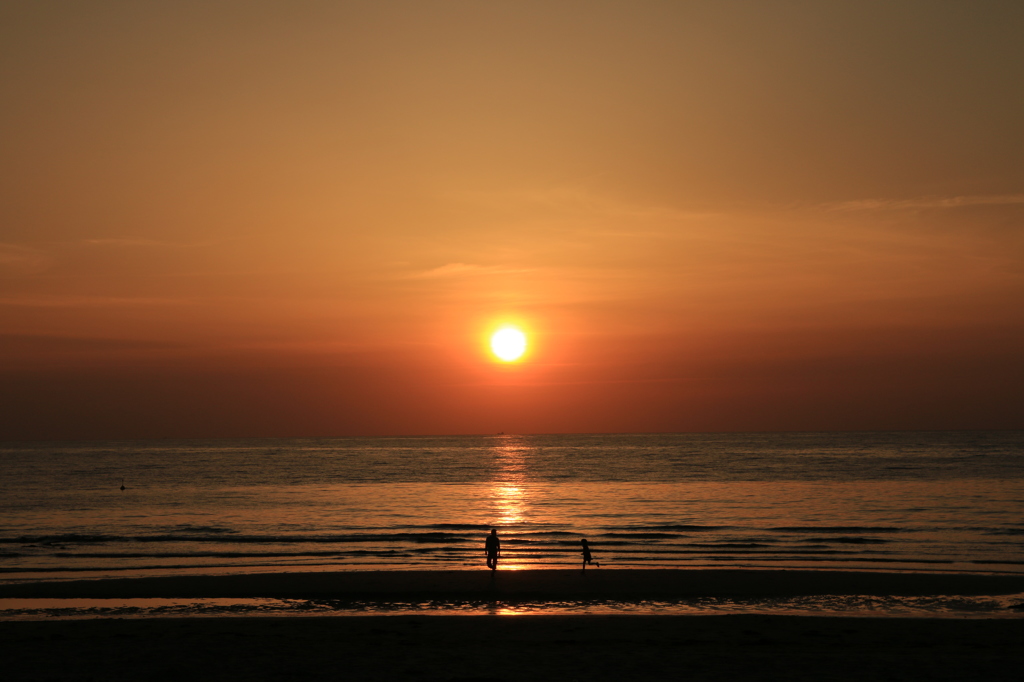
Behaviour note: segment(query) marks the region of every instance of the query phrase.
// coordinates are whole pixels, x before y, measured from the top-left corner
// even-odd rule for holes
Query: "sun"
[[[490,344],[493,353],[501,360],[507,362],[511,362],[520,358],[526,350],[527,346],[527,340],[525,334],[515,327],[503,327],[495,332],[492,336]]]

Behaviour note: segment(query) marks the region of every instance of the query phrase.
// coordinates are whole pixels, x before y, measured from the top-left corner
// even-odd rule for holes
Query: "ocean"
[[[580,566],[580,538],[588,538],[596,562],[614,568],[695,567],[804,568],[1023,573],[1024,564],[1024,432],[897,432],[865,433],[548,435],[105,442],[6,443],[0,446],[0,581],[178,574],[337,570],[484,569],[484,537],[494,527],[502,538],[501,570]]]

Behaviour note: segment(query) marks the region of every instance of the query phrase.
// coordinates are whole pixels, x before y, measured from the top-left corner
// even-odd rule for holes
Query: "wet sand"
[[[14,682],[33,680],[471,680],[844,680],[1018,680],[1024,658],[1024,620],[962,620],[835,618],[747,615],[687,617],[659,616],[406,616],[322,618],[240,618],[0,622],[0,647],[4,679]]]
[[[1018,680],[1024,658],[1024,618],[992,619],[855,618],[773,615],[658,616],[614,615],[444,616],[404,616],[167,618],[0,622],[0,651],[4,680],[477,680],[958,680]],[[639,571],[598,569],[586,571],[550,570],[489,573],[485,571],[293,573],[219,576],[195,576],[10,584],[0,586],[0,597],[56,598],[253,597],[403,600],[443,598],[490,599],[753,597],[841,594],[887,595],[1014,594],[1024,592],[1024,576],[848,572],[707,570]]]
[[[697,597],[787,597],[809,595],[999,595],[1024,593],[1024,575],[1005,575],[784,570],[618,570],[593,567],[585,572],[569,569],[508,571],[372,571],[183,576],[40,582],[0,585],[0,597],[49,598],[152,598],[255,597],[306,599],[435,599],[442,598],[485,599],[671,599]]]

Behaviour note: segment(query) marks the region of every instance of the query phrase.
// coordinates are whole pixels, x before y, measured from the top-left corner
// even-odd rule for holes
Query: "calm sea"
[[[578,566],[580,537],[588,538],[596,560],[609,567],[787,567],[1024,572],[1024,432],[900,433],[573,435],[112,442],[8,443],[0,446],[0,580],[281,570],[478,569],[484,565],[483,540],[490,528],[497,528],[503,541],[503,568]]]

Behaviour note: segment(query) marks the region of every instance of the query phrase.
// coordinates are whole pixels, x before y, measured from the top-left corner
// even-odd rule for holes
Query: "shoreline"
[[[763,680],[860,682],[875,679],[954,681],[984,679],[990,682],[1018,680],[1024,653],[1024,617],[956,618],[823,613],[585,614],[545,613],[527,617],[502,608],[486,614],[315,614],[312,609],[291,614],[134,617],[111,614],[85,619],[0,620],[0,654],[5,662],[5,678],[16,682],[45,679],[162,680],[198,679],[255,682],[301,679],[517,681],[556,679],[599,681],[678,679],[739,682]],[[386,571],[249,574],[104,579],[0,585],[0,598],[105,599],[182,598],[277,598],[308,602],[297,607],[306,610],[316,600],[336,600],[344,610],[360,599],[386,604],[419,599],[482,600],[494,605],[529,599],[563,602],[579,599],[783,598],[816,595],[1024,595],[1024,576],[840,571],[712,569],[700,570],[594,570],[457,571]]]
[[[813,570],[759,569],[615,569],[593,567],[584,572],[577,569],[488,570],[289,572],[88,579],[0,584],[0,598],[214,598],[363,599],[390,600],[454,598],[459,599],[679,599],[705,597],[740,598],[771,598],[825,595],[910,596],[947,595],[1008,595],[1024,593],[1024,575]]]

